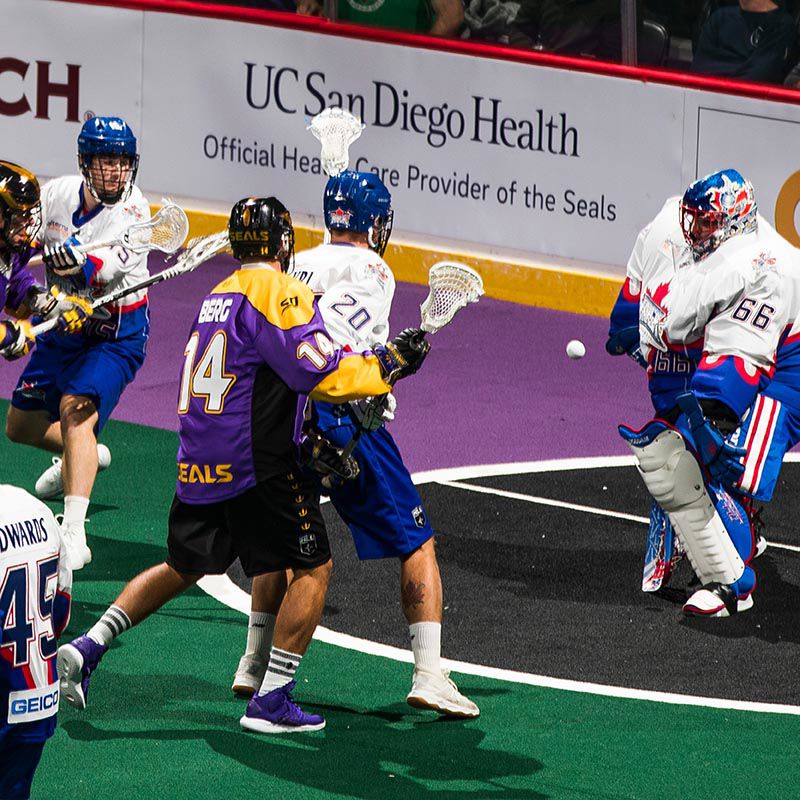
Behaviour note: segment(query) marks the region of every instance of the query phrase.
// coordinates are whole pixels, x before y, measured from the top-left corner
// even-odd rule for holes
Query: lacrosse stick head
[[[149,221],[131,226],[124,236],[125,246],[135,252],[147,252],[155,249],[168,254],[176,252],[184,242],[188,233],[189,225],[188,219],[183,209],[174,203],[168,201],[162,207]]]
[[[321,158],[322,168],[328,176],[335,176],[347,168],[349,161],[349,147],[361,134],[365,126],[360,120],[351,113],[339,107],[333,107],[325,109],[313,117],[307,128],[321,143]]]
[[[185,249],[178,257],[175,263],[169,270],[175,275],[190,272],[198,266],[223,251],[230,248],[228,230],[191,239],[187,244]]]
[[[475,303],[484,293],[483,282],[479,274],[471,268],[459,263],[450,261],[443,261],[431,266],[429,273],[429,294],[420,307],[421,317],[420,328],[428,333],[435,333],[450,322],[460,309],[471,303]]]

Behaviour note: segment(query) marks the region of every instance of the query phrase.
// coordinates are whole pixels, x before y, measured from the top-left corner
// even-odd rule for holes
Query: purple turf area
[[[616,423],[642,424],[651,416],[643,372],[626,358],[612,358],[604,352],[607,320],[482,298],[479,304],[463,309],[449,327],[431,337],[432,350],[420,373],[397,385],[398,415],[390,427],[412,472],[431,468],[537,460],[545,458],[623,454],[628,452],[616,432]],[[235,267],[232,259],[219,256],[197,271],[154,288],[151,293],[152,332],[147,360],[112,416],[116,419],[169,429],[177,429],[176,402],[183,350],[190,325],[204,294]],[[392,318],[392,331],[419,323],[419,305],[427,293],[426,287],[399,283]],[[4,363],[0,371],[0,396],[8,399],[25,362]],[[587,356],[573,362],[565,354],[566,343],[573,338],[585,342]]]

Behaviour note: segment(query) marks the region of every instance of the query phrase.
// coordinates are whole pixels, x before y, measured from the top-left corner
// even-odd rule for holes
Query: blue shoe
[[[284,733],[318,731],[324,728],[326,723],[322,715],[307,714],[294,702],[291,693],[296,684],[295,680],[264,695],[256,695],[249,701],[245,714],[240,720],[241,727],[251,731],[263,733]]]
[[[57,668],[59,676],[59,685],[61,697],[70,705],[79,710],[86,708],[90,676],[97,667],[108,647],[97,643],[84,634],[59,648],[57,658]]]

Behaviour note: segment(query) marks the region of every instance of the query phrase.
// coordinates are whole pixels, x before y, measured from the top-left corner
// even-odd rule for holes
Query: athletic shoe
[[[51,500],[60,498],[63,494],[62,461],[61,457],[53,457],[51,466],[40,476],[35,485],[35,493],[40,499]],[[98,463],[98,472],[103,471],[109,467],[111,462],[111,454],[109,449],[106,445],[97,443]]]
[[[60,525],[60,532],[68,566],[74,572],[79,570],[92,561],[92,553],[87,543],[84,522],[73,522],[66,526],[63,523],[63,516],[58,514],[57,519]]]
[[[231,688],[236,695],[244,697],[252,697],[260,687],[268,666],[268,660],[263,658],[258,654],[246,654],[241,657]]]
[[[320,715],[306,713],[294,702],[291,693],[297,682],[293,681],[264,695],[255,695],[249,702],[245,713],[240,720],[241,727],[251,731],[263,733],[287,733],[316,731],[324,728],[326,723],[324,718]]]
[[[109,647],[97,643],[86,635],[82,635],[71,642],[60,647],[57,656],[57,668],[59,676],[59,685],[61,697],[70,705],[81,710],[86,707],[90,677]]]
[[[768,544],[766,540],[763,536],[758,536],[756,540],[754,555],[753,557],[756,558],[760,557],[766,551]]]
[[[460,693],[456,685],[449,676],[449,672],[443,670],[439,673],[418,669],[414,669],[411,692],[407,695],[407,703],[414,708],[432,710],[436,711],[444,715],[461,718],[475,718],[479,716],[480,712],[476,704]]]
[[[738,599],[729,586],[718,583],[710,583],[695,591],[683,606],[683,611],[686,615],[724,618],[751,609],[754,604],[752,593]]]

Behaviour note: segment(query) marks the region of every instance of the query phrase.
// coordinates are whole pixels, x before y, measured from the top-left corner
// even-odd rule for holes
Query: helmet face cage
[[[393,212],[391,208],[391,195],[379,177],[371,172],[344,171],[338,175],[330,178],[326,187],[323,200],[325,224],[328,230],[346,230],[368,234],[368,245],[382,257],[390,238],[393,221]]]
[[[42,224],[39,185],[35,176],[27,170],[11,162],[0,161],[0,212],[4,224],[0,232],[0,243],[8,252],[20,252],[30,246],[37,235]]]
[[[236,203],[231,212],[228,228],[231,247],[234,257],[241,261],[246,258],[260,258],[279,262],[283,272],[287,272],[293,260],[294,250],[294,233],[290,213],[280,201],[273,197],[267,198],[246,198]]]
[[[680,222],[684,237],[692,250],[695,260],[699,260],[713,252],[725,241],[734,236],[749,233],[757,229],[757,206],[752,185],[736,170],[728,169],[708,175],[692,183],[685,192],[680,205]]]
[[[78,155],[80,171],[89,190],[93,197],[105,205],[113,205],[128,198],[134,185],[139,163],[136,138],[128,125],[122,119],[115,117],[93,117],[85,122],[78,137]]]

